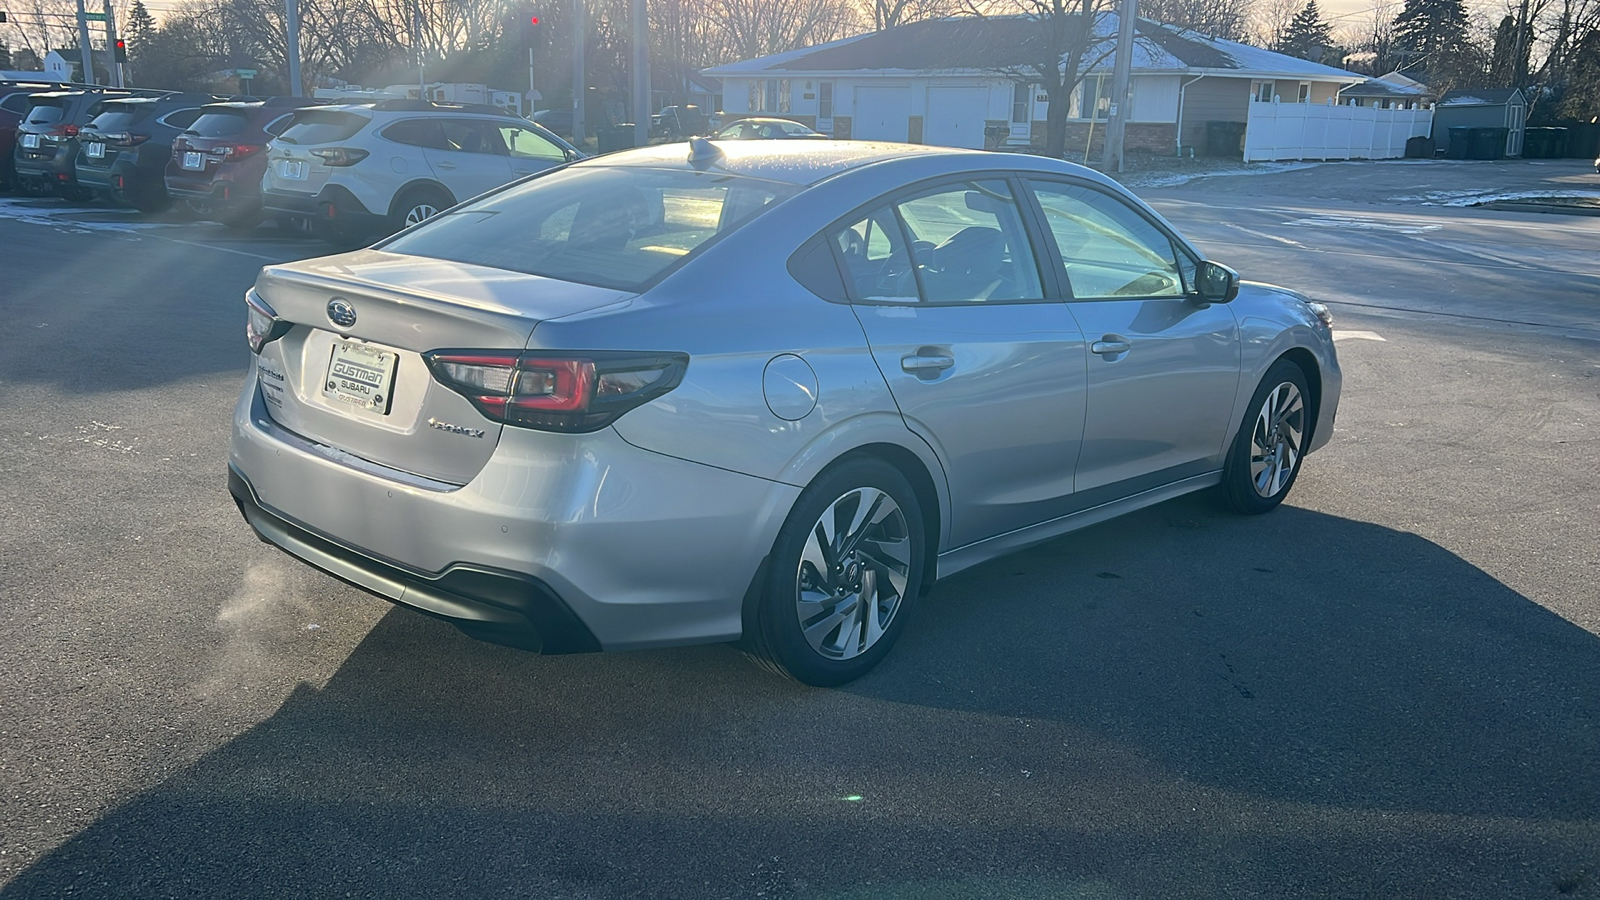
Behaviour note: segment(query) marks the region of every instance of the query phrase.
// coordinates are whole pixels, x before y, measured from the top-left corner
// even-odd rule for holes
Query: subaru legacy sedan
[[[482,196],[363,251],[265,268],[245,299],[252,365],[234,415],[228,485],[259,537],[348,582],[492,641],[553,653],[737,641],[764,665],[809,685],[837,685],[864,674],[887,654],[939,577],[1097,522],[1204,488],[1241,513],[1269,512],[1291,491],[1306,455],[1331,439],[1341,382],[1327,309],[1291,290],[1248,282],[1199,252],[1151,209],[1106,177],[1069,163],[1019,155],[860,142],[720,142],[698,139],[577,162]]]

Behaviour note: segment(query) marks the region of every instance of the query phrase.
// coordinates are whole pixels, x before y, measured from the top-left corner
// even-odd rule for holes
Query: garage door
[[[855,107],[851,133],[852,139],[906,142],[909,136],[908,126],[910,103],[909,87],[856,87],[855,92]]]
[[[928,110],[924,127],[924,139],[926,144],[979,149],[984,147],[984,128],[988,110],[990,90],[986,87],[929,87],[928,92]]]

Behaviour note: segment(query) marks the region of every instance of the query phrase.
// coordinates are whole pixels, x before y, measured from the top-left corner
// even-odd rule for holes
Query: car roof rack
[[[514,118],[522,118],[519,114],[501,107],[485,104],[443,101],[434,101],[415,99],[390,99],[373,102],[372,109],[379,111],[465,112],[496,115]]]

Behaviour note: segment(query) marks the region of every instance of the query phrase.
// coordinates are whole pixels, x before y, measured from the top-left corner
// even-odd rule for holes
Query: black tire
[[[776,673],[808,685],[828,688],[857,679],[879,663],[901,634],[920,594],[928,542],[923,516],[914,490],[900,470],[878,459],[863,457],[846,461],[825,472],[801,494],[776,539],[763,585],[743,646],[754,659]],[[863,529],[851,555],[832,558],[840,563],[834,576],[827,576],[839,594],[815,582],[820,574],[805,554],[813,537],[821,544],[820,518],[831,510],[845,522],[866,502],[874,509],[879,493],[899,509]],[[817,610],[809,634],[802,624],[802,605]],[[803,584],[806,596],[824,598],[814,605],[801,602]],[[835,543],[840,544],[851,536],[840,527]],[[846,594],[853,582],[855,594]],[[829,646],[814,646],[813,639]]]
[[[1312,427],[1310,396],[1305,375],[1300,366],[1281,358],[1271,367],[1253,395],[1225,461],[1222,486],[1223,499],[1232,510],[1245,514],[1261,514],[1276,508],[1292,488],[1303,463],[1305,445]],[[1274,416],[1278,424],[1268,421],[1266,406],[1269,396],[1274,396],[1289,409]],[[1258,462],[1263,468],[1256,472]]]
[[[343,250],[355,249],[363,243],[366,235],[344,224],[317,217],[309,219],[312,234],[327,243]]]
[[[400,231],[414,223],[410,218],[414,212],[424,209],[432,209],[432,213],[428,213],[421,218],[429,218],[455,205],[455,201],[443,189],[430,186],[418,186],[406,190],[396,198],[389,215],[389,224],[391,233]]]

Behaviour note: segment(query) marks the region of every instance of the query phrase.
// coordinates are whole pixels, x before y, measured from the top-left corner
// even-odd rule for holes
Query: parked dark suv
[[[148,213],[161,210],[171,203],[163,180],[175,138],[199,118],[202,106],[220,99],[211,94],[173,93],[158,98],[142,97],[105,100],[95,117],[80,129],[75,165],[79,186]]]
[[[18,129],[16,146],[13,158],[18,181],[25,186],[57,193],[69,199],[87,199],[91,194],[79,186],[74,165],[78,150],[79,130],[98,113],[100,104],[109,100],[138,96],[137,92],[118,90],[71,90],[35,93],[30,96],[28,109]]]
[[[235,229],[253,229],[264,217],[260,186],[267,164],[266,145],[290,125],[296,110],[324,102],[306,98],[279,97],[260,101],[241,101],[214,103],[202,107],[200,116],[172,142],[172,151],[165,168],[165,185],[172,198],[187,202],[201,215]]]
[[[17,187],[15,172],[14,157],[17,128],[29,109],[29,97],[35,93],[61,90],[70,86],[64,83],[51,82],[0,81],[0,190],[8,190]]]

